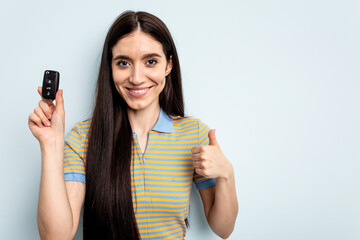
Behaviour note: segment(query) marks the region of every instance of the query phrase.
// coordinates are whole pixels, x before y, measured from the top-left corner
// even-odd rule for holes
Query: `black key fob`
[[[45,70],[44,75],[42,89],[42,97],[45,99],[49,99],[54,100],[56,95],[57,90],[58,91],[60,75],[59,72],[50,70]]]

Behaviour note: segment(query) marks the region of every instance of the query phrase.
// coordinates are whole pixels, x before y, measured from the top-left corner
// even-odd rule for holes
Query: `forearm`
[[[214,203],[209,212],[208,217],[208,222],[212,230],[219,236],[225,239],[229,237],[233,230],[238,212],[238,204],[236,192],[234,174],[232,170],[227,179],[216,179],[215,196]]]
[[[57,139],[56,143],[50,146],[41,146],[42,164],[40,189],[38,207],[38,227],[41,239],[71,239],[72,237],[73,220],[71,208],[68,198],[65,184],[63,167],[64,155],[64,138],[62,136]]]

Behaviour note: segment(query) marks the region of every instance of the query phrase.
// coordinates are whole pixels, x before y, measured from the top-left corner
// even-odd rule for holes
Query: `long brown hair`
[[[117,18],[109,30],[105,40],[100,67],[96,91],[96,102],[91,121],[86,163],[86,190],[84,208],[83,236],[85,240],[92,239],[140,239],[139,232],[136,224],[132,201],[131,188],[131,174],[130,170],[132,138],[132,131],[127,114],[127,105],[114,86],[111,66],[113,46],[123,37],[138,29],[143,32],[148,34],[161,43],[167,60],[172,56],[173,67],[171,72],[166,78],[166,84],[159,97],[160,107],[169,115],[184,116],[184,109],[180,69],[178,57],[174,42],[165,24],[157,17],[145,12],[126,11]]]

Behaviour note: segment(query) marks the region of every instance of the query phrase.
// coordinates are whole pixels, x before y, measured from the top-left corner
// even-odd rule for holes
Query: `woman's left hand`
[[[200,145],[194,146],[191,151],[192,155],[193,163],[196,173],[207,178],[224,179],[228,179],[233,171],[232,168],[232,164],[227,159],[222,152],[218,143],[215,136],[215,130],[211,129],[208,134],[209,140],[209,145]]]

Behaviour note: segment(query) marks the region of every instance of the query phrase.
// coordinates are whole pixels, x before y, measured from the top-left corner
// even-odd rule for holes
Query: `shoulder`
[[[85,142],[87,142],[90,129],[91,118],[87,120],[78,122],[75,124],[67,135],[65,142],[69,144],[70,145],[74,145],[79,147]]]
[[[210,131],[210,127],[208,125],[198,118],[192,117],[170,116],[173,120],[173,125],[175,130],[186,131],[186,130],[190,131],[194,131],[194,133],[196,133],[200,136],[202,137],[203,135],[208,133]]]
[[[173,116],[170,117],[172,118],[174,127],[176,127],[193,126],[198,125],[199,119],[190,117]]]
[[[174,126],[176,125],[180,126],[187,125],[196,125],[200,127],[208,127],[208,125],[198,118],[194,117],[187,117],[175,116],[171,116],[171,117],[173,121]]]
[[[70,134],[72,131],[79,132],[88,133],[90,129],[91,119],[87,119],[89,120],[81,121],[76,123],[71,130]]]
[[[80,131],[87,132],[85,133],[89,132],[91,123],[91,119],[90,119],[76,123],[76,125],[74,125],[80,129],[82,130]]]

